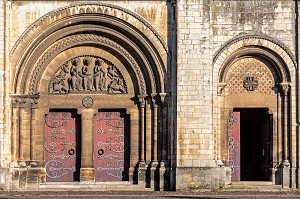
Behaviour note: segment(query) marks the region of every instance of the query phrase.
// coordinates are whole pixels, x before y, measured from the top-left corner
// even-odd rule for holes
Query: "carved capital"
[[[148,96],[146,94],[142,94],[138,96],[139,104],[141,108],[144,108],[145,106],[145,98]]]
[[[38,101],[38,100],[40,96],[38,95],[21,95],[17,94],[15,95],[11,95],[12,99],[12,107],[32,108],[36,108]]]
[[[287,96],[289,89],[289,85],[290,87],[289,83],[285,82],[283,82],[279,84],[279,89],[281,94],[285,96]]]
[[[225,88],[225,86],[228,84],[224,83],[219,83],[217,87],[217,93],[218,95],[222,95],[223,92]]]
[[[152,106],[153,108],[157,108],[159,105],[160,101],[160,97],[161,96],[157,95],[157,93],[153,93],[151,94]]]
[[[163,104],[164,104],[167,97],[167,93],[159,93],[160,99],[162,103]]]

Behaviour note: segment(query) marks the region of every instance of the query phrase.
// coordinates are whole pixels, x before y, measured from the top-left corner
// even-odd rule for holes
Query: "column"
[[[20,117],[19,110],[19,104],[17,99],[13,98],[12,103],[12,124],[13,122],[12,131],[12,142],[11,144],[12,162],[14,165],[19,158],[19,138],[20,128],[20,124],[19,115]]]
[[[157,124],[161,124],[159,125],[160,139],[159,137],[160,141],[158,144],[160,146],[160,150],[161,150],[159,159],[160,163],[159,168],[159,190],[161,191],[165,190],[169,190],[168,186],[167,188],[168,183],[165,178],[166,172],[169,172],[168,167],[167,157],[168,145],[168,137],[166,131],[167,125],[167,114],[164,113],[167,113],[167,107],[165,101],[166,95],[168,94],[164,93],[159,93],[160,98],[161,102],[161,111],[159,111],[160,115],[158,117],[158,121],[161,121]]]
[[[287,83],[280,83],[281,92],[282,96],[283,106],[282,114],[283,118],[282,122],[283,146],[283,153],[282,172],[282,180],[283,188],[289,188],[290,186],[289,170],[290,164],[288,158],[288,134],[288,98],[289,84]]]
[[[139,160],[138,179],[138,184],[144,187],[146,186],[146,173],[147,167],[146,169],[145,154],[145,99],[146,95],[140,95],[139,97],[138,95],[139,103],[139,120],[140,124],[139,133],[140,134],[139,139],[139,148],[140,146],[139,155]]]
[[[283,125],[282,123],[283,129],[283,165],[284,167],[288,167],[290,165],[288,160],[287,158],[288,156],[287,151],[288,143],[288,96],[289,84],[287,83],[281,83],[282,94],[283,108]]]
[[[157,157],[158,153],[158,131],[157,124],[158,118],[157,120],[158,112],[158,102],[157,95],[158,94],[155,93],[151,94],[151,98],[152,114],[152,120],[153,122],[151,126],[152,128],[151,132],[153,133],[152,138],[153,138],[152,143],[153,148],[152,149],[151,171],[151,188],[154,188],[154,190],[158,190],[160,188],[156,187],[158,186],[158,169],[157,171],[159,164],[158,166],[158,161]]]
[[[222,115],[221,109],[224,105],[224,91],[226,84],[227,83],[219,83],[217,90],[217,95],[218,101],[216,106],[217,112],[216,110],[217,118],[217,135],[216,137],[217,141],[216,145],[217,154],[216,152],[217,158],[217,164],[219,167],[223,167],[224,165],[223,161],[222,163],[221,146],[221,131],[222,133],[221,125],[222,121],[221,120],[221,113]]]
[[[95,180],[95,172],[93,164],[93,144],[94,146],[93,139],[93,122],[94,116],[97,110],[93,109],[79,109],[78,113],[81,114],[81,161],[80,178],[80,182],[94,182]]]
[[[26,166],[24,161],[26,161],[30,160],[30,143],[31,137],[30,139],[31,123],[31,110],[29,101],[25,98],[20,98],[19,102],[20,104],[20,112],[19,110],[20,116],[20,135],[19,140],[20,138],[19,153],[19,160],[22,165],[23,163],[23,166]]]
[[[220,110],[223,108],[224,110],[224,98],[225,100],[224,94],[225,96],[224,91],[226,84],[227,83],[219,83],[217,89],[217,99],[216,112],[216,116],[215,116],[217,124],[216,141],[216,149],[215,147],[216,153],[216,159],[217,157],[216,163],[219,168],[218,169],[219,180],[218,183],[218,187],[224,187],[226,183],[227,179],[226,173],[230,173],[225,170],[229,169],[231,169],[227,167],[227,168],[224,167],[224,163],[222,161],[222,145],[223,147],[225,146],[223,142],[221,140],[222,129],[222,125],[221,114],[224,113]],[[223,127],[226,125],[222,124],[224,125]]]

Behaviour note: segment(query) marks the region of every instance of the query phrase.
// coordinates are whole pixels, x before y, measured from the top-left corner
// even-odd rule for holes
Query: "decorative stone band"
[[[34,95],[26,95],[15,94],[11,95],[12,108],[13,107],[22,107],[35,108],[37,106],[39,97],[41,97],[38,94]]]

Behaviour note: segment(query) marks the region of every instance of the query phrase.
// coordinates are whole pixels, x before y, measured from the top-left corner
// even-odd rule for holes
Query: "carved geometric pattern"
[[[65,62],[60,66],[58,70],[53,76],[50,81],[49,86],[49,93],[67,93],[90,92],[115,93],[127,93],[126,83],[121,73],[117,67],[108,61],[102,58],[94,56],[87,55],[74,58]]]
[[[240,60],[239,60],[232,65],[229,70],[227,74],[228,74],[226,80],[228,90],[230,94],[234,94],[243,93],[248,91],[252,91],[260,93],[269,94],[274,94],[273,88],[275,83],[272,73],[268,67],[264,63],[257,59],[251,58],[245,58]]]

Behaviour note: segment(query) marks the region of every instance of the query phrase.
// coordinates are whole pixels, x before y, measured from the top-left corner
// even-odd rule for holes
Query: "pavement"
[[[261,199],[300,199],[300,191],[269,192],[243,191],[236,191],[232,192],[226,191],[188,191],[166,192],[159,192],[151,191],[144,192],[122,191],[72,191],[68,190],[64,191],[48,191],[26,191],[0,192],[0,198],[11,199],[16,198],[41,199],[55,199],[62,198],[71,199],[69,198],[80,199],[86,198],[93,199],[152,199],[156,198],[161,199],[222,199],[248,199],[252,198]]]

